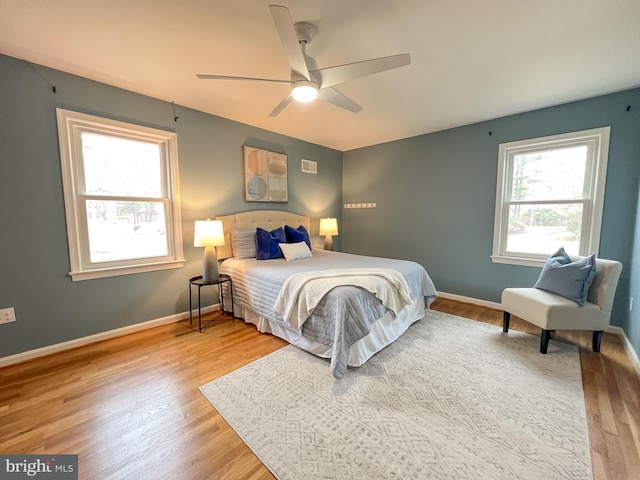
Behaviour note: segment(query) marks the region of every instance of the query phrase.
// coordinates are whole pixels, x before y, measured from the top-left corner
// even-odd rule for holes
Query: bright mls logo
[[[78,480],[78,455],[0,455],[0,478],[4,480],[23,479],[71,480]]]

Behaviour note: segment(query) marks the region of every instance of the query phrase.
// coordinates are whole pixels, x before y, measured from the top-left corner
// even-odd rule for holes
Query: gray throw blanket
[[[391,269],[377,268],[347,268],[296,273],[287,279],[281,289],[275,304],[274,309],[287,323],[292,328],[301,334],[301,328],[320,301],[328,292],[339,286],[350,285],[361,287],[372,294],[387,308],[397,314],[407,305],[411,302],[408,284],[400,272]]]

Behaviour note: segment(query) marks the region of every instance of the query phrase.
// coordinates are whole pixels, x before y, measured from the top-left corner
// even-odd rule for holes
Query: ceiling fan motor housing
[[[309,44],[312,40],[317,32],[317,27],[312,24],[304,22],[300,22],[293,25],[298,38],[299,44]]]

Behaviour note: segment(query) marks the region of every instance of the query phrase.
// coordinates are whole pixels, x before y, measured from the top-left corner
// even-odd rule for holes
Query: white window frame
[[[493,246],[492,261],[498,263],[532,266],[541,266],[551,252],[546,255],[541,255],[507,251],[508,222],[509,206],[516,204],[544,204],[545,200],[520,202],[511,201],[511,182],[514,159],[517,154],[548,150],[564,147],[587,145],[588,155],[585,171],[585,189],[583,199],[578,201],[583,204],[583,219],[579,255],[586,256],[598,251],[600,238],[610,135],[610,126],[587,130],[501,144],[499,147]],[[545,203],[571,203],[554,200]]]
[[[185,261],[183,255],[180,207],[177,137],[175,133],[67,110],[58,108],[56,111],[57,119],[70,261],[70,275],[73,281],[84,280],[176,268],[182,267]],[[165,256],[96,263],[90,262],[90,252],[87,217],[85,202],[93,198],[84,194],[84,168],[81,136],[82,132],[88,132],[153,143],[157,144],[161,153],[161,165],[163,182],[168,254]],[[122,197],[110,197],[115,200]]]

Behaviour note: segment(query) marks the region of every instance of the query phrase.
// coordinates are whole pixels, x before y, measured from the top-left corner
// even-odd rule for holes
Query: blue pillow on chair
[[[285,226],[286,243],[298,243],[304,241],[311,250],[310,238],[307,230],[302,224],[296,229],[286,224]]]
[[[585,257],[573,262],[562,248],[547,259],[538,279],[534,287],[543,290],[551,292],[571,300],[582,306],[586,303],[589,289],[595,276],[596,270],[595,253],[588,257]]]
[[[560,264],[568,264],[572,263],[572,259],[570,257],[566,252],[563,247],[559,247],[561,248],[558,250],[547,259],[547,261],[553,260],[557,260]]]
[[[275,229],[270,232],[258,227],[256,230],[256,258],[259,260],[263,260],[283,258],[283,254],[279,246],[280,243],[286,243],[285,233],[282,227]]]

